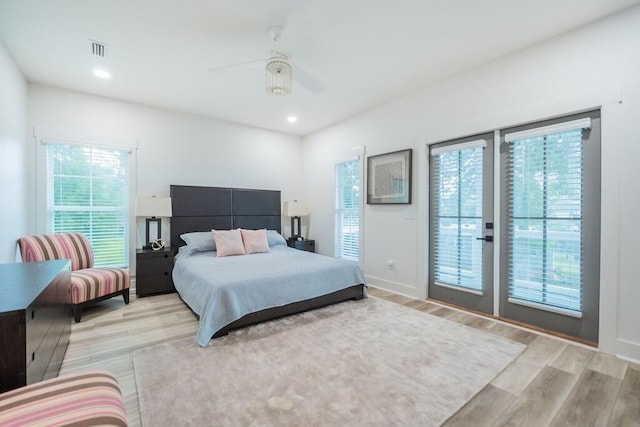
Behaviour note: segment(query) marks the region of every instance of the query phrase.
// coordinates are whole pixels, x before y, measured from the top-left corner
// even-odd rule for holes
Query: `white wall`
[[[4,46],[0,42],[0,158],[2,162],[0,169],[0,199],[2,203],[0,210],[0,263],[14,262],[16,242],[19,237],[29,234],[30,228],[34,222],[28,213],[25,181],[26,175],[25,134],[27,91],[27,82]]]
[[[131,148],[131,204],[132,224],[136,196],[168,196],[170,184],[251,188],[281,190],[283,200],[300,196],[301,186],[300,182],[302,146],[300,137],[239,125],[209,118],[143,106],[36,84],[30,84],[28,94],[28,124],[35,127],[37,136],[29,142],[30,175],[29,187],[38,213],[38,232],[44,231],[46,227],[44,212],[44,161],[42,139],[67,140]],[[137,247],[141,246],[144,238],[144,220],[137,223]],[[164,220],[163,225],[163,238],[169,239]]]
[[[427,171],[426,146],[431,143],[602,106],[602,229],[600,347],[605,351],[640,360],[640,285],[640,263],[636,258],[640,232],[637,213],[640,209],[640,146],[637,128],[640,115],[640,56],[637,49],[640,36],[640,6],[628,11],[488,64],[304,138],[305,197],[309,200],[315,240],[320,252],[333,255],[333,185],[333,163],[345,150],[355,146],[366,146],[367,156],[407,148],[414,148],[414,203],[410,206],[365,206],[363,235],[364,247],[363,267],[370,283],[420,298],[426,297],[427,199]],[[387,260],[394,260],[397,268],[387,269]]]

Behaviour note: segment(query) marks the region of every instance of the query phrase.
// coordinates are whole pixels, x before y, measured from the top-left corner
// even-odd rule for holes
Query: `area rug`
[[[219,426],[270,426],[405,425],[436,426],[444,422],[485,386],[523,350],[523,345],[500,337],[386,301],[372,297],[363,300],[346,302],[242,329],[212,341],[204,348],[197,346],[194,337],[138,350],[133,355],[142,422],[146,426],[214,425]]]

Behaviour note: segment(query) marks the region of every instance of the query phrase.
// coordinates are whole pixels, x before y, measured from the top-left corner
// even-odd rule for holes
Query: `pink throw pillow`
[[[266,229],[255,230],[251,230],[241,229],[241,233],[244,247],[246,254],[261,253],[269,252],[269,248],[268,243]]]
[[[221,257],[233,255],[245,255],[245,251],[240,230],[241,229],[236,229],[232,230],[212,230],[216,246],[216,256]]]

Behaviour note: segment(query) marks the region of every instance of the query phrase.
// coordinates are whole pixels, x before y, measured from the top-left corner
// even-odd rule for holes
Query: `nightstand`
[[[288,246],[301,250],[311,252],[315,252],[315,240],[301,240],[287,239],[287,242]]]
[[[166,248],[155,251],[151,249],[140,249],[136,250],[136,294],[139,296],[144,296],[156,293],[165,293],[176,292],[172,280],[173,256],[173,248]]]

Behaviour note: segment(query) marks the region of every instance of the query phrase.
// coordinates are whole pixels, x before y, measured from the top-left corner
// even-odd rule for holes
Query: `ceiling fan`
[[[326,89],[325,85],[311,74],[306,71],[296,62],[294,62],[292,57],[281,52],[276,49],[277,44],[282,35],[283,28],[279,26],[270,28],[270,32],[274,47],[264,58],[228,65],[213,68],[208,71],[215,73],[221,73],[229,71],[235,71],[243,69],[265,68],[265,89],[268,94],[276,96],[285,96],[290,94],[292,90],[292,80],[304,87],[314,94],[318,94],[322,92]]]

